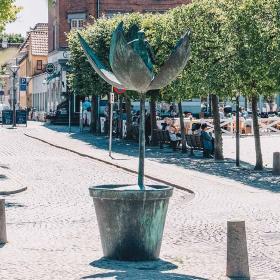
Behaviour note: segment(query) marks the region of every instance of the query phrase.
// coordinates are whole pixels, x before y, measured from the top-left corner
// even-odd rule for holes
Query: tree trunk
[[[186,139],[185,132],[184,117],[183,113],[181,99],[179,103],[178,102],[179,115],[180,119],[181,135],[182,141],[181,139],[182,143],[182,153],[186,153],[187,152]]]
[[[258,112],[257,108],[258,98],[257,96],[253,96],[252,99],[252,108],[253,124],[254,138],[255,142],[256,160],[255,170],[262,170],[263,168],[263,164],[261,148],[260,135],[258,119]]]
[[[210,93],[208,99],[209,100],[208,103],[209,101],[208,105],[209,107],[207,111],[208,111],[209,117],[212,117],[212,96]]]
[[[248,100],[246,96],[245,98],[245,105],[244,103],[245,111],[249,110],[248,109]]]
[[[156,146],[158,145],[157,132],[156,134],[157,127],[156,110],[156,101],[158,90],[151,94],[150,108],[151,124],[151,144],[152,146]]]
[[[94,134],[95,134],[97,130],[96,123],[96,108],[97,100],[97,96],[93,95],[95,96],[92,96],[91,105],[91,120],[90,131]]]
[[[212,105],[212,109],[214,125],[215,142],[214,143],[214,155],[216,160],[222,160],[224,159],[223,154],[223,146],[222,131],[220,125],[219,105],[218,100],[218,96],[216,95],[211,95]]]
[[[139,135],[139,158],[138,177],[138,186],[141,188],[139,189],[144,189],[144,169],[145,149],[145,93],[141,93],[140,96],[140,116]]]
[[[130,140],[133,138],[132,133],[132,122],[131,105],[131,101],[129,97],[127,96],[125,96],[126,112],[126,128],[127,132],[126,134],[126,138]]]

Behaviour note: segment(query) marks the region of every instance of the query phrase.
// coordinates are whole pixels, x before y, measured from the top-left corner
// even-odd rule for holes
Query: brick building
[[[49,21],[48,25],[49,33],[49,38],[48,42],[49,52],[48,62],[54,64],[57,70],[56,73],[56,79],[50,79],[48,89],[50,91],[56,90],[55,96],[59,96],[67,91],[66,84],[66,63],[70,55],[67,46],[67,33],[73,28],[82,28],[85,23],[104,15],[110,17],[117,13],[140,12],[163,12],[174,7],[191,2],[191,0],[53,0],[49,7]],[[59,81],[57,80],[57,76],[60,76]]]
[[[34,107],[34,101],[33,84],[36,76],[44,73],[48,58],[48,23],[39,23],[27,33],[26,39],[19,49],[19,54],[17,58],[17,62],[20,67],[18,73],[19,77],[23,78],[26,77],[31,77],[30,82],[27,87],[27,90],[23,91],[19,91],[19,95],[17,100],[21,107],[25,108],[29,108]]]
[[[163,12],[171,8],[173,8],[179,5],[189,3],[191,0],[77,0],[55,0],[50,8],[49,13],[49,53],[57,49],[63,49],[67,48],[66,34],[70,31],[71,28],[78,28],[83,26],[84,22],[88,21],[92,18],[97,18],[103,15],[110,16],[120,13],[135,12]]]

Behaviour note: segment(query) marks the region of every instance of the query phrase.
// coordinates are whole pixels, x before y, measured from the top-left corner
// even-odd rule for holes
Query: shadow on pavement
[[[223,161],[215,161],[212,159],[206,159],[202,157],[202,152],[198,151],[195,151],[195,156],[191,156],[189,154],[183,154],[179,151],[174,152],[171,148],[167,146],[162,149],[158,147],[154,147],[146,146],[146,158],[152,161],[159,162],[163,164],[172,164],[190,170],[202,172],[207,174],[230,179],[256,188],[273,192],[280,192],[280,176],[274,176],[269,168],[262,171],[254,171],[254,166],[246,162],[241,162],[241,168],[235,168],[235,161],[232,159],[226,159]],[[108,137],[102,136],[95,136],[87,132],[80,133],[78,128],[74,127],[70,136],[71,138],[82,141],[98,149],[108,150]],[[113,141],[113,152],[130,156],[138,157],[138,144],[132,141],[128,141],[115,139]],[[47,128],[58,132],[67,133],[68,128],[63,126],[56,126],[48,125]]]
[[[174,273],[164,273],[164,271],[174,270],[178,268],[177,266],[169,262],[163,260],[144,262],[133,262],[115,261],[102,258],[96,261],[95,261],[90,264],[91,266],[104,269],[113,270],[109,272],[99,273],[83,277],[80,279],[98,279],[111,277],[117,280],[127,280],[132,279],[136,280],[155,279],[170,280],[174,279],[183,280],[208,280],[204,278],[193,276]]]
[[[17,203],[13,203],[9,202],[10,203],[5,203],[5,207],[8,208],[15,207],[16,208],[20,208],[25,207],[25,205]]]

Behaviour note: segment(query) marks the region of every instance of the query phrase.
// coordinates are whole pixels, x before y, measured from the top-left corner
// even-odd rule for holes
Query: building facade
[[[30,108],[34,107],[32,95],[34,94],[33,87],[33,77],[41,74],[45,72],[45,68],[48,60],[48,23],[37,23],[35,27],[28,32],[27,37],[23,44],[21,45],[17,59],[17,63],[20,67],[18,73],[19,78],[28,78],[28,81],[27,85],[26,90],[21,90],[19,85],[18,95],[17,99],[18,101],[18,105],[23,108]]]

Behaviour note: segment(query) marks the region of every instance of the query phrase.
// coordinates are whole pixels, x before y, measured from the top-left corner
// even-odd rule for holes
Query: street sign
[[[27,79],[25,77],[23,78],[24,77],[20,78],[20,91],[26,91],[27,87]]]
[[[114,93],[111,92],[110,95],[110,103],[113,104],[114,102]]]
[[[46,66],[46,72],[50,75],[54,73],[55,69],[56,69],[54,64],[52,63],[48,63]]]
[[[115,87],[113,87],[113,91],[118,94],[122,94],[126,92],[126,89],[119,89]]]

